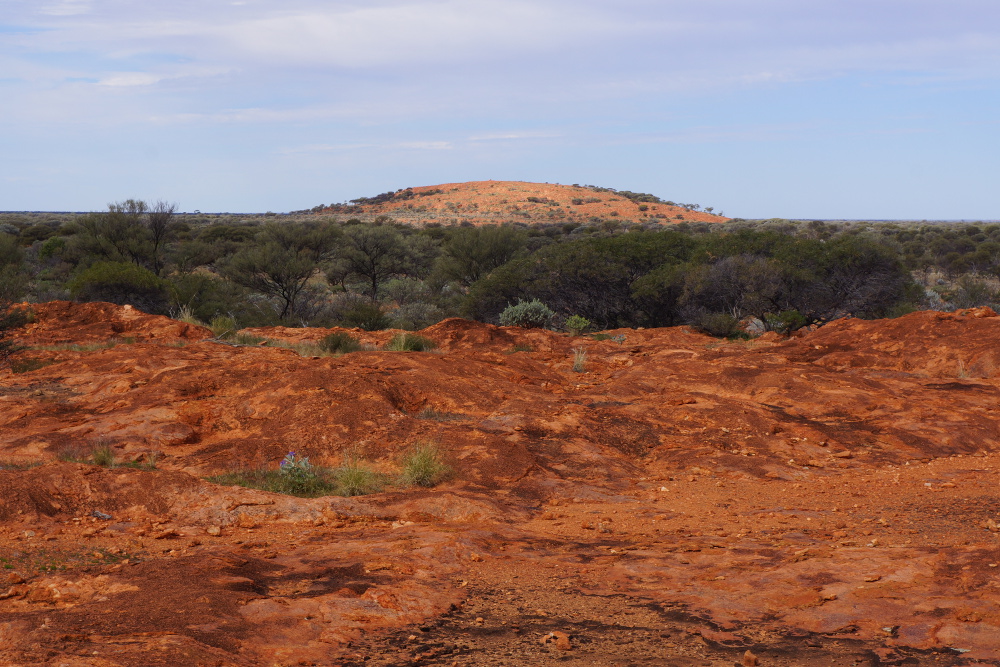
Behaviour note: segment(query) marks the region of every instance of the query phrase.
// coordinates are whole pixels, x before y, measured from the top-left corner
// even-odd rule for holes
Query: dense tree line
[[[717,335],[735,335],[750,327],[787,331],[845,316],[884,317],[920,308],[949,309],[1000,302],[1000,224],[848,223],[735,220],[726,224],[630,225],[611,220],[589,224],[408,227],[384,217],[370,223],[319,215],[202,216],[178,215],[173,205],[130,200],[110,204],[107,210],[89,214],[0,214],[0,306],[25,298],[32,302],[62,298],[130,303],[146,311],[209,321],[224,314],[243,326],[272,324],[420,328],[455,314],[495,323],[510,304],[536,299],[554,310],[553,327],[576,315],[596,327],[691,325]]]

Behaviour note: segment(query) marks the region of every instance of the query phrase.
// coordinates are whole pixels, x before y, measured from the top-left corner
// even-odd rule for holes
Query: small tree
[[[153,206],[149,208],[145,220],[145,226],[148,231],[151,249],[152,270],[160,276],[163,269],[162,250],[170,231],[171,225],[176,209],[176,204],[170,204],[158,200]]]
[[[390,226],[357,225],[347,228],[347,243],[344,249],[344,255],[351,272],[365,279],[368,284],[367,295],[373,301],[377,300],[379,286],[388,279],[406,272],[408,259],[406,246],[399,231]]]
[[[272,223],[266,226],[251,247],[245,248],[220,265],[221,273],[231,281],[265,295],[278,298],[280,302],[279,317],[284,320],[294,315],[298,299],[309,281],[323,262],[331,256],[336,245],[338,236],[335,229],[328,225],[280,225]]]

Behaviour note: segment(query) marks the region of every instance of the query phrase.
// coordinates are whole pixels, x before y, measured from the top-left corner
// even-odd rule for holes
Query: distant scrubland
[[[219,316],[231,317],[240,328],[273,324],[418,329],[455,315],[496,323],[503,309],[520,301],[539,300],[554,311],[550,326],[560,329],[571,316],[588,320],[592,329],[689,325],[719,336],[744,335],[746,329],[786,331],[848,315],[868,318],[893,316],[919,309],[949,310],[1000,303],[1000,223],[841,222],[735,219],[725,223],[635,224],[612,219],[582,223],[510,223],[478,226],[455,224],[401,225],[386,215],[365,223],[343,215],[302,212],[294,215],[175,214],[173,205],[124,200],[92,214],[0,213],[0,301],[96,300],[133,305],[143,310],[207,322]]]

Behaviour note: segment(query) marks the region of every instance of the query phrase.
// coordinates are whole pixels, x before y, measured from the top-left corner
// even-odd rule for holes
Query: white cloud
[[[117,87],[148,86],[163,80],[163,76],[155,74],[142,72],[126,72],[107,75],[98,82],[102,86]]]
[[[39,11],[43,14],[53,16],[73,16],[86,14],[92,11],[92,3],[88,0],[64,0],[60,2],[45,4],[40,7]]]

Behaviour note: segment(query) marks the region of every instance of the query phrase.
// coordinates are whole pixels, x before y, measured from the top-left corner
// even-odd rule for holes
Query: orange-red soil
[[[544,223],[586,222],[595,219],[635,223],[726,222],[728,218],[701,211],[694,211],[671,205],[633,201],[615,192],[601,192],[582,186],[512,181],[478,181],[411,188],[415,196],[409,199],[351,207],[349,216],[367,220],[386,214],[398,222],[420,225],[430,223],[464,223],[477,225],[507,222]]]
[[[998,380],[1000,318],[987,308],[951,314],[925,312],[885,321],[842,320],[796,337],[725,343],[681,328],[613,331],[623,342],[449,320],[421,332],[441,345],[434,353],[363,351],[339,357],[302,357],[290,349],[233,346],[212,340],[204,329],[106,304],[36,305],[36,321],[24,329],[25,357],[49,364],[27,372],[0,375],[0,665],[542,665],[557,661],[585,665],[713,665],[1000,664],[1000,426]],[[391,473],[407,446],[428,440],[442,446],[457,474],[433,490],[396,487],[367,497],[303,499],[209,483],[202,477],[242,467],[270,465],[292,449],[320,464],[337,465],[345,452],[363,454]],[[111,444],[123,462],[159,453],[156,471],[58,461],[98,443]],[[272,329],[266,335],[291,341],[317,339],[328,329]],[[573,372],[573,349],[586,350],[585,372]],[[374,346],[393,332],[355,333]]]

